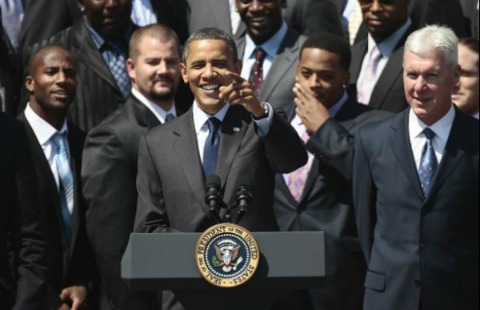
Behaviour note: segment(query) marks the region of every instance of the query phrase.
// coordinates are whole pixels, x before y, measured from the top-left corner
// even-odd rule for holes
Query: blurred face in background
[[[258,45],[262,44],[274,35],[281,27],[283,20],[282,9],[285,5],[285,0],[236,0],[236,7],[240,15],[242,20],[247,26],[248,32],[253,41]]]
[[[132,0],[79,0],[80,7],[84,9],[84,16],[92,27],[101,35],[103,39],[115,41],[121,39],[125,34],[131,23],[130,18],[132,7]]]
[[[452,101],[464,112],[469,115],[473,115],[479,111],[479,54],[473,51],[467,47],[460,44],[458,48],[458,53],[460,69],[460,76],[458,84],[452,96]]]
[[[408,0],[358,0],[361,8],[363,19],[367,26],[369,32],[378,44],[387,38],[407,21],[408,15]]]

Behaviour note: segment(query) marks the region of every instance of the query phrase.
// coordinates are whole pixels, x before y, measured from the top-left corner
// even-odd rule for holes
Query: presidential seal
[[[196,264],[203,278],[210,283],[216,286],[225,288],[238,286],[249,280],[253,275],[258,265],[260,254],[258,245],[252,234],[247,230],[241,226],[230,223],[221,223],[211,227],[201,234],[196,244],[196,250],[195,254]]]

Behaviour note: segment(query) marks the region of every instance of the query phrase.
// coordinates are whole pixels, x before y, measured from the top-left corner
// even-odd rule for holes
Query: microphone
[[[247,209],[251,202],[253,197],[251,190],[249,185],[248,185],[243,184],[238,187],[236,194],[236,200],[238,208],[239,208],[238,213],[237,220],[236,222],[238,223],[247,211]],[[240,182],[243,183],[245,182]]]
[[[205,199],[206,204],[209,206],[210,213],[220,222],[219,214],[219,210],[223,203],[220,193],[221,185],[220,177],[214,174],[207,177],[205,182],[206,186]]]

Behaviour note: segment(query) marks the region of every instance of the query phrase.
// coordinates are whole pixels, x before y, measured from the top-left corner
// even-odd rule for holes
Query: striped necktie
[[[67,152],[66,140],[65,133],[56,133],[53,137],[53,142],[55,146],[54,161],[56,165],[60,185],[59,190],[60,202],[64,227],[65,239],[66,244],[65,249],[66,249],[65,262],[65,269],[68,269],[70,258],[72,231],[73,226],[72,221],[72,216],[74,200],[74,184],[73,177]]]

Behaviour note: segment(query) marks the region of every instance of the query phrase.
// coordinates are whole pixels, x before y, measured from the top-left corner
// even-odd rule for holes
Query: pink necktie
[[[289,174],[288,178],[287,185],[292,195],[298,203],[300,202],[305,184],[310,170],[313,159],[313,155],[308,152],[308,160],[306,164]],[[309,138],[307,131],[305,130],[301,137],[305,144]]]
[[[368,105],[370,100],[371,95],[377,80],[376,76],[379,63],[382,57],[382,55],[377,45],[375,45],[372,50],[368,59],[368,63],[364,69],[364,74],[361,81],[357,82],[357,101],[366,105]]]

